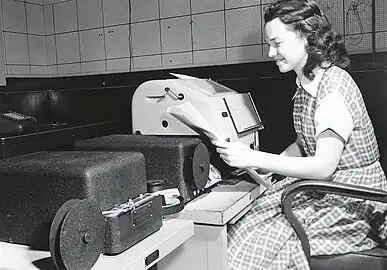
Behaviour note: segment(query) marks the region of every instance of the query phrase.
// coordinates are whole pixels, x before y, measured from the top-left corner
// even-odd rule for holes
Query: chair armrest
[[[292,210],[292,203],[294,198],[297,193],[307,191],[312,191],[323,192],[343,196],[387,203],[387,192],[380,190],[349,184],[330,182],[332,181],[316,180],[298,180],[287,187],[282,194],[281,199],[283,213],[299,237],[305,254],[310,264],[310,247],[305,230],[295,216]]]

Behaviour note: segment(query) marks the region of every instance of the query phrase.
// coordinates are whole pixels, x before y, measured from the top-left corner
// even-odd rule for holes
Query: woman
[[[230,166],[242,168],[251,167],[287,176],[255,201],[251,210],[239,221],[229,229],[228,237],[229,249],[229,269],[310,269],[297,236],[281,212],[280,198],[284,188],[297,179],[314,179],[359,185],[386,190],[386,178],[379,162],[379,152],[373,129],[360,91],[350,75],[344,69],[349,63],[341,36],[335,33],[327,19],[312,0],[283,0],[272,4],[265,13],[265,28],[266,40],[269,45],[269,56],[273,58],[281,72],[295,71],[297,77],[296,81],[298,88],[294,97],[293,118],[297,139],[279,155],[252,150],[240,142],[213,141],[221,158]],[[297,196],[293,207],[295,214],[305,229],[310,243],[311,255],[339,254],[370,249],[379,245],[368,237],[371,220],[377,211],[385,211],[382,205],[366,201],[331,195],[323,195],[305,193]]]

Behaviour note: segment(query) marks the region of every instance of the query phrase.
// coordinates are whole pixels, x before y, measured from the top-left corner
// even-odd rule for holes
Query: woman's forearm
[[[258,156],[252,159],[257,161],[257,166],[265,170],[281,175],[294,177],[306,179],[328,179],[332,175],[336,168],[336,164],[329,162],[329,159],[325,160],[321,158],[315,156],[309,157],[293,157],[289,156],[272,154],[264,152],[258,152],[254,153]]]
[[[299,144],[298,140],[296,140],[285,149],[280,155],[285,156],[299,157],[303,156],[301,148]],[[257,167],[257,172],[261,174],[267,174],[272,171],[266,169],[258,168]],[[277,173],[276,171],[275,173]]]

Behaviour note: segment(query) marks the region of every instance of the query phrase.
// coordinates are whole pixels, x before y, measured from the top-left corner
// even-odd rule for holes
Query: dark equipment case
[[[130,201],[130,207],[116,215],[103,215],[104,224],[103,233],[103,246],[101,252],[108,254],[120,253],[160,228],[162,224],[161,209],[162,201],[160,197],[147,194],[145,166],[144,155],[138,152],[126,152],[44,151],[11,158],[0,160],[0,178],[4,186],[0,189],[0,241],[29,245],[34,248],[46,250],[51,247],[49,241],[49,236],[55,238],[57,233],[52,232],[55,217],[66,202],[76,199],[87,199],[97,204],[97,208],[102,214]],[[58,230],[63,232],[63,225],[72,235],[80,233],[74,224],[92,227],[93,219],[88,220],[87,214],[82,220],[66,220],[66,215],[71,207],[69,207],[56,223]],[[96,257],[99,248],[83,249],[75,244],[64,248],[75,251],[68,256],[86,256]],[[85,209],[89,209],[84,206],[71,212]]]
[[[116,134],[106,136],[78,141],[74,143],[74,150],[79,151],[134,151],[143,153],[145,157],[147,177],[148,180],[164,180],[164,188],[178,188],[180,194],[184,199],[186,203],[199,195],[204,189],[207,183],[208,179],[210,164],[210,156],[207,147],[199,138],[189,137],[182,137],[142,135]]]

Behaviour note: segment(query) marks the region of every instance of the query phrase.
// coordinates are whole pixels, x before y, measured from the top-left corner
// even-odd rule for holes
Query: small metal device
[[[57,212],[51,224],[49,239],[49,247],[52,259],[58,270],[88,270],[92,268],[102,253],[112,255],[121,253],[157,230],[162,226],[162,202],[161,197],[157,194],[146,193],[128,201],[109,210],[102,212],[98,203],[93,200],[87,199],[71,199],[64,203]]]

